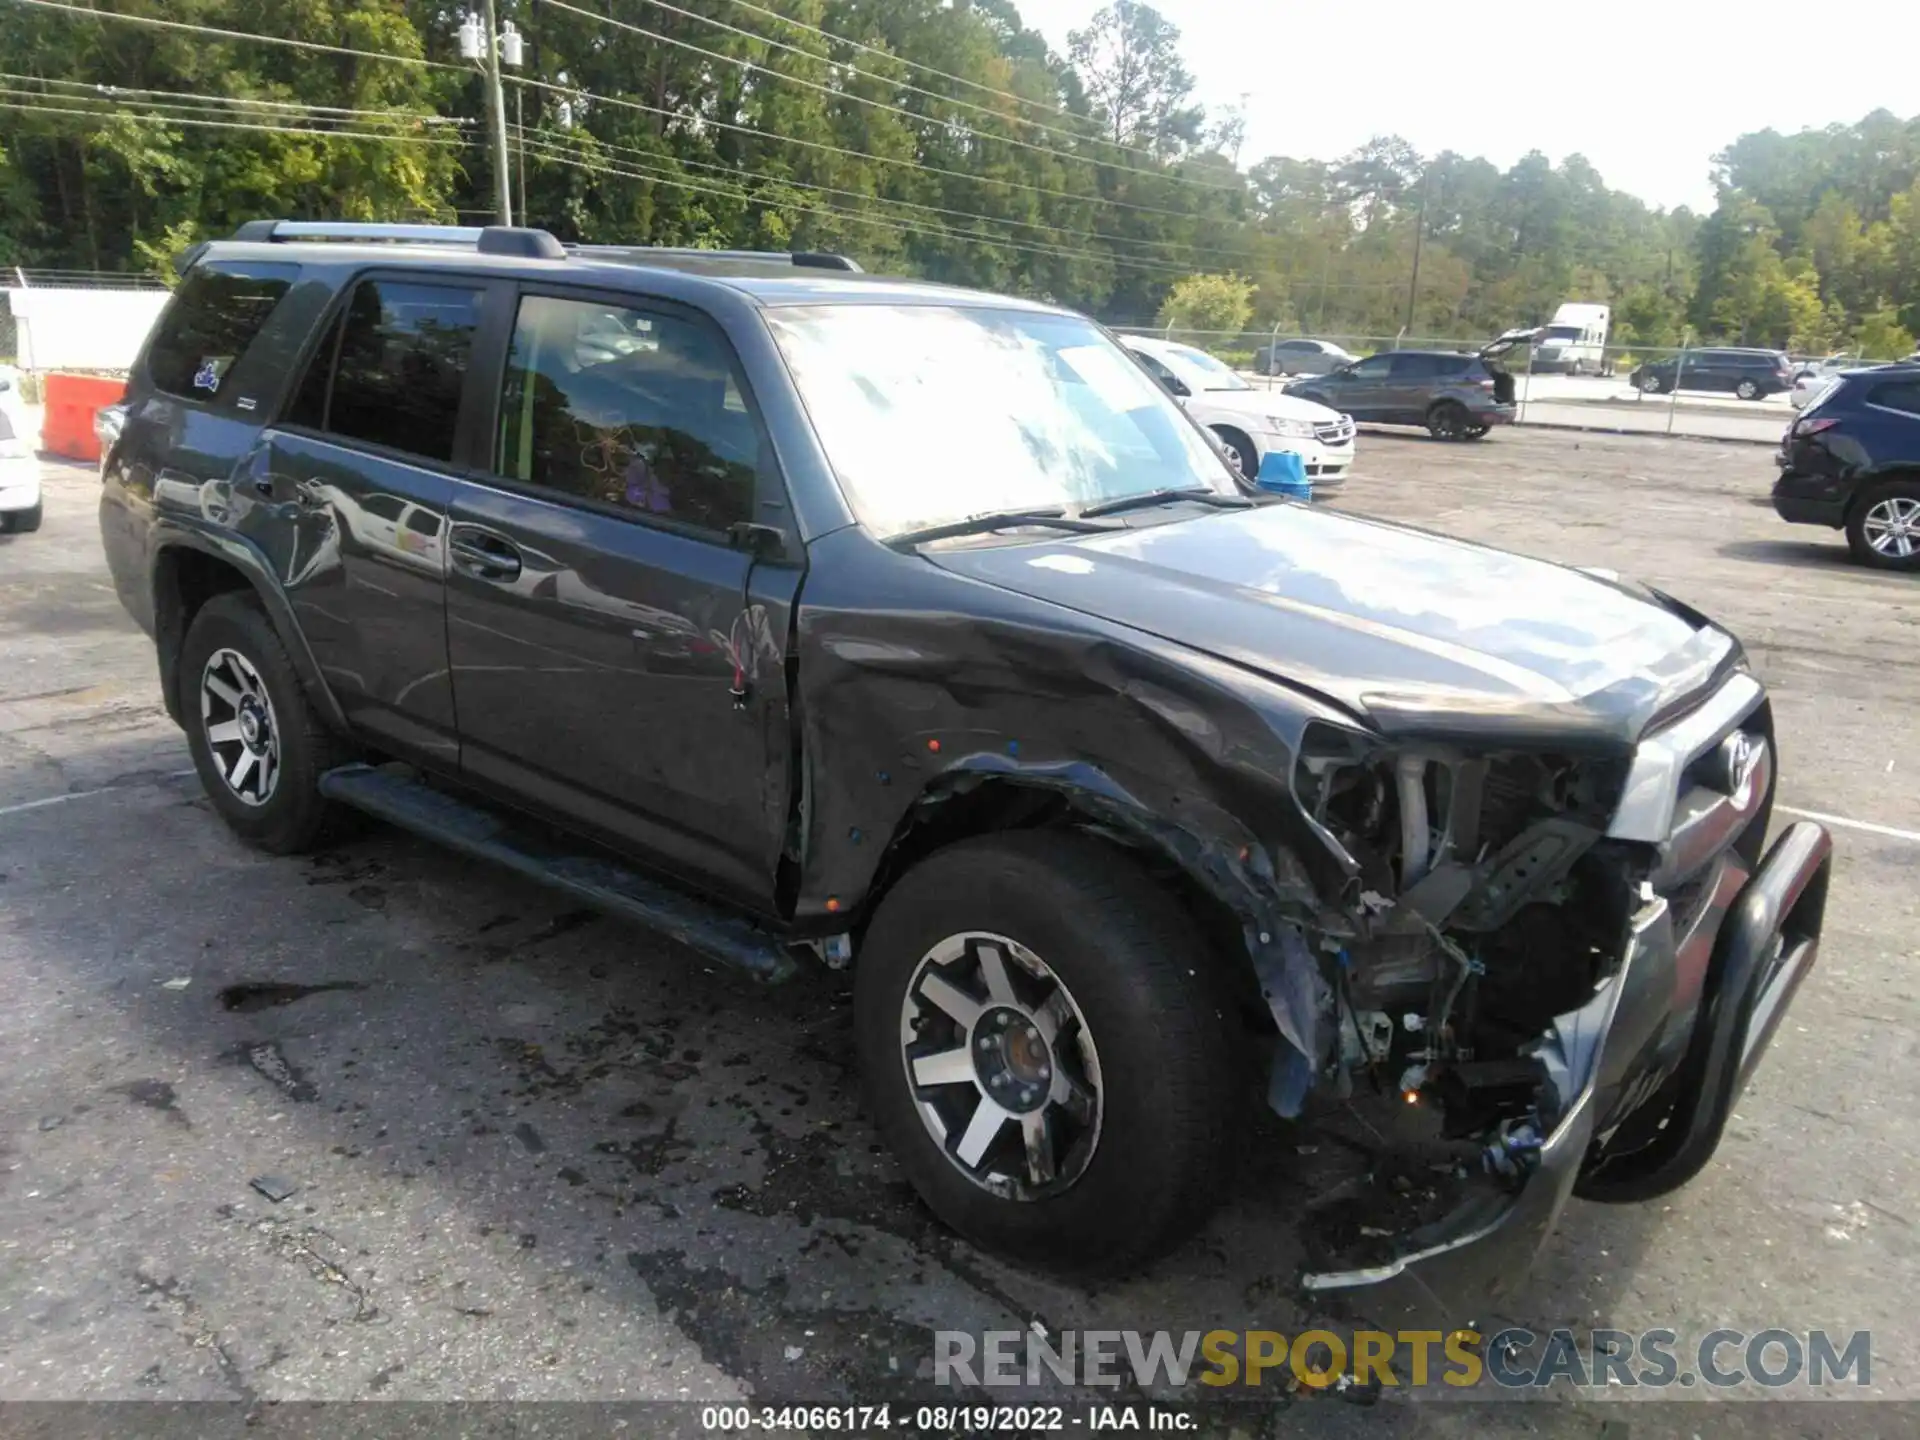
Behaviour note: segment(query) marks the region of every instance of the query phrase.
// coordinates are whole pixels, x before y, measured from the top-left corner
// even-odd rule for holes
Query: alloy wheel
[[[1862,518],[1862,530],[1868,543],[1876,553],[1890,558],[1907,559],[1920,552],[1920,500],[1901,496],[1891,496],[1875,502]]]
[[[1083,1174],[1099,1143],[1103,1097],[1098,1056],[1087,1022],[1066,986],[1041,957],[1012,939],[987,932],[966,932],[944,938],[923,956],[902,999],[899,1035],[904,1075],[922,1121],[949,1163],[976,1184],[1009,1200],[1038,1200],[1064,1191]]]
[[[213,763],[230,792],[246,805],[261,806],[272,798],[280,776],[281,754],[278,724],[270,696],[253,664],[233,649],[219,649],[209,656],[200,681],[200,709],[204,732]]]

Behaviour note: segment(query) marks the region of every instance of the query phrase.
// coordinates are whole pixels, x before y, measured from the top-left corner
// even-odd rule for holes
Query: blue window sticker
[[[203,362],[192,378],[192,387],[217,393],[220,381],[218,362],[210,358]]]

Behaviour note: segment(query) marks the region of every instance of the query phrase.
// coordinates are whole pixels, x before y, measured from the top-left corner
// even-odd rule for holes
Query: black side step
[[[764,984],[788,980],[799,968],[780,940],[745,917],[707,903],[605,858],[557,851],[531,834],[516,830],[509,818],[428,786],[406,772],[353,764],[326,772],[319,781],[321,794],[469,855],[491,861],[667,935],[708,958],[742,968]]]

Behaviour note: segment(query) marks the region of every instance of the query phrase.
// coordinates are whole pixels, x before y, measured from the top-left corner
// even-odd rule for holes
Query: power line
[[[366,118],[404,120],[430,126],[464,127],[477,123],[469,119],[393,109],[365,109],[248,97],[221,96],[57,79],[0,70],[0,80],[12,80],[87,92],[83,95],[53,95],[46,98],[71,101],[96,100],[105,103],[124,96],[160,97],[140,101],[154,108],[186,108],[169,102],[193,102],[205,106],[227,106]]]
[[[594,93],[577,87],[562,86],[522,76],[506,76],[509,81],[574,99],[583,99],[705,127],[730,131],[764,140],[800,146],[867,162],[878,162],[978,184],[999,186],[1080,204],[1103,206],[1191,221],[1192,213],[1112,199],[1096,194],[1079,194],[1001,177],[974,174],[906,158],[866,152],[795,136],[773,135],[753,127],[641,102],[619,95]],[[558,0],[544,0],[551,5]]]
[[[549,141],[535,138],[535,156],[583,169],[728,197],[749,204],[794,209],[905,233],[998,247],[1066,259],[1082,259],[1124,267],[1176,274],[1186,273],[1185,268],[1135,260],[1092,251],[1033,245],[975,231],[957,231],[929,224],[917,225],[888,216],[872,216],[831,206],[813,205],[738,189],[677,178],[670,172],[652,171],[576,157]],[[788,183],[773,179],[771,186]]]
[[[561,0],[542,0],[546,6],[562,10],[714,60],[799,85],[835,99],[847,100],[888,113],[899,115],[921,124],[942,125],[940,120],[825,85],[703,47],[609,16],[597,15]],[[1095,165],[1102,163],[1088,156],[1073,154],[1009,136],[996,136],[969,126],[970,132],[984,139],[1018,147],[1072,163]],[[1239,187],[1218,186],[1171,174],[1159,174],[1152,177],[1172,183],[1228,193],[1237,192]]]
[[[11,3],[78,15],[97,20],[112,20],[138,25],[288,47],[305,51],[340,55],[464,73],[467,67],[423,58],[253,33],[146,16],[141,16],[65,3],[60,0],[7,0]]]
[[[460,138],[363,131],[325,130],[308,127],[278,126],[167,115],[139,115],[123,108],[93,109],[24,104],[16,100],[0,100],[0,108],[30,113],[77,116],[106,121],[121,119],[131,122],[171,126],[175,125],[305,136],[323,139],[356,139],[445,146],[466,146],[469,142]],[[42,99],[49,97],[0,86],[0,94],[26,95]]]
[[[1089,251],[1033,245],[975,232],[959,232],[933,225],[917,225],[891,217],[870,216],[830,206],[817,205],[760,195],[739,189],[673,177],[670,173],[653,172],[568,154],[563,147],[537,137],[533,140],[535,157],[585,170],[732,198],[748,204],[792,209],[900,232],[1039,254],[1055,258],[1086,260],[1120,267],[1175,274],[1187,273],[1185,268]]]
[[[853,39],[798,20],[747,0],[728,0],[738,7],[773,19],[798,31],[814,34],[826,40],[893,60],[911,69],[970,87],[993,96],[1031,107],[1044,109],[1051,114],[1064,114],[1057,104],[1025,97],[914,60],[890,50]],[[1098,137],[1088,137],[1101,143],[1156,159],[1151,152]]]
[[[820,60],[843,69],[849,73],[1001,120],[1025,125],[1042,133],[1078,143],[1095,143],[1114,147],[1126,152],[1139,155],[1157,164],[1165,163],[1163,159],[1149,151],[1098,136],[1047,126],[1020,116],[1009,116],[993,108],[938,92],[901,80],[897,80],[836,61],[832,58],[714,18],[684,9],[665,0],[642,0],[642,2],[706,25],[810,59]],[[1213,189],[1237,190],[1237,186],[1221,185],[1190,177],[1173,177],[1184,183]],[[807,26],[801,26],[828,39],[850,44],[858,44]],[[902,58],[875,47],[862,45],[858,47],[898,60]],[[1083,163],[1102,163],[1085,156],[1071,156]],[[1010,99],[1019,98],[994,91]],[[1054,114],[1063,114],[1055,108]]]
[[[1057,225],[978,213],[878,194],[821,185],[784,176],[762,176],[770,182],[790,187],[971,221],[1030,229],[1051,235],[1065,234],[1068,238],[1167,250],[1179,250],[1237,260],[1249,258],[1242,253],[1178,242],[1106,235],[1100,232],[1064,231]],[[639,157],[657,163],[669,163],[688,168],[731,175],[739,174],[739,166],[711,163],[616,143],[593,136],[595,144],[603,149]],[[529,127],[514,126],[521,135],[538,134]]]

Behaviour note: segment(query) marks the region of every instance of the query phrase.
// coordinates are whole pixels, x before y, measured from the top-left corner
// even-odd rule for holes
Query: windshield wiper
[[[1240,495],[1227,495],[1205,487],[1182,487],[1155,490],[1125,496],[1083,507],[1078,514],[1083,517],[1109,515],[1125,510],[1161,504],[1177,500],[1193,500],[1219,508],[1246,508],[1254,503],[1250,498]]]
[[[889,539],[888,544],[896,547],[913,545],[937,539],[983,533],[1021,525],[1044,526],[1080,533],[1106,533],[1114,527],[1094,523],[1066,514],[1064,507],[1055,507],[983,512],[958,520],[904,532]]]

